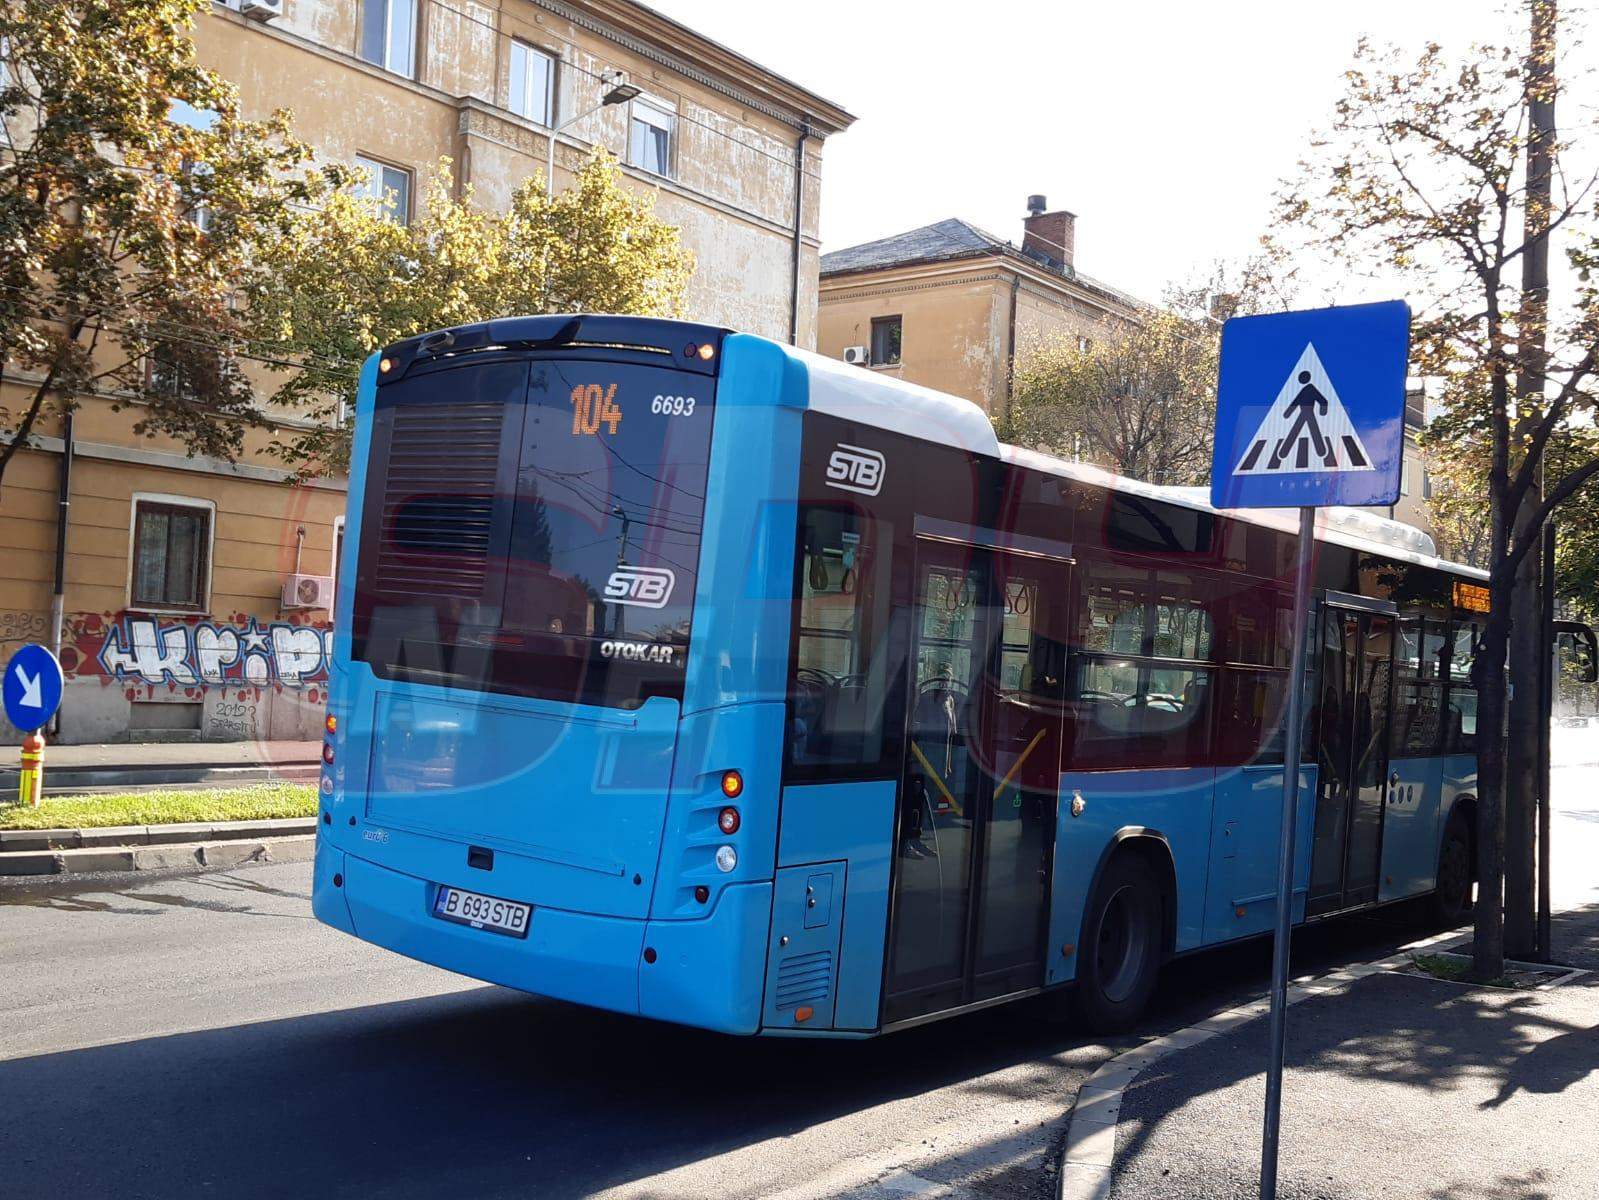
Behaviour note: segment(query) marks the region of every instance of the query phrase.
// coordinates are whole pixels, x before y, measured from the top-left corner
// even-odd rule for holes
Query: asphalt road
[[[473,982],[375,949],[315,923],[309,912],[309,865],[279,865],[192,876],[120,878],[0,887],[0,1192],[10,1200],[68,1195],[132,1197],[651,1197],[880,1197],[922,1195],[999,1200],[1051,1196],[1064,1116],[1083,1078],[1118,1049],[1023,1004],[860,1043],[739,1040],[595,1012]],[[1187,959],[1169,968],[1144,1034],[1177,1028],[1265,991],[1270,945],[1259,941]],[[1296,975],[1386,955],[1422,931],[1404,908],[1319,925],[1295,935]]]

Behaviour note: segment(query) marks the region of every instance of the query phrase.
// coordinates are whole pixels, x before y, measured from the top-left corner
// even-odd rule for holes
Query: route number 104
[[[612,382],[608,388],[593,383],[574,387],[570,393],[573,410],[572,435],[597,435],[601,424],[607,424],[613,437],[618,431],[623,415],[615,400],[617,384]]]

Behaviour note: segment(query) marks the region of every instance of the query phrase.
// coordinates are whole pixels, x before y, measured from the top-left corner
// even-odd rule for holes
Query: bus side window
[[[800,521],[800,558],[795,609],[796,647],[789,693],[788,763],[792,766],[865,766],[878,763],[883,754],[883,716],[890,679],[889,594],[888,569],[893,544],[888,525],[860,512],[813,505],[802,510]]]
[[[1444,751],[1451,754],[1475,753],[1477,701],[1473,671],[1481,630],[1473,622],[1457,622],[1452,625],[1447,673],[1447,695],[1444,737]]]
[[[1086,563],[1080,571],[1081,587],[1067,696],[1068,743],[1064,758],[1071,769],[1096,769],[1160,765],[1198,765],[1209,761],[1214,642],[1208,582],[1200,576],[1105,563]]]

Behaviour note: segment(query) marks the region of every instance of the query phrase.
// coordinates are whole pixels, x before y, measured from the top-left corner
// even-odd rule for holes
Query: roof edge
[[[731,98],[797,128],[803,124],[822,137],[847,129],[857,118],[840,105],[694,29],[636,0],[533,0],[539,6],[583,25],[582,14],[597,27],[591,30],[627,47],[630,38],[623,30],[633,30],[633,39],[645,39],[657,55],[690,59],[720,78],[722,88],[742,89],[752,94],[745,98],[734,91],[726,93]],[[662,62],[676,71],[681,68]],[[699,81],[715,86],[712,80]]]

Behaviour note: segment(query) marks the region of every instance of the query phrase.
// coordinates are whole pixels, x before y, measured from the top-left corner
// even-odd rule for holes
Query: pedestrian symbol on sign
[[[1254,435],[1234,474],[1244,475],[1373,471],[1371,460],[1312,344],[1308,343]]]

